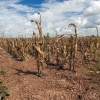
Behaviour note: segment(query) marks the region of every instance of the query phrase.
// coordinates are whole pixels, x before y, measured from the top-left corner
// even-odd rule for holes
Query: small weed
[[[47,47],[46,46],[45,51],[49,51],[49,48]]]
[[[10,95],[10,93],[9,89],[5,86],[4,87],[2,82],[0,82],[0,93],[1,97],[0,100],[5,100],[5,97]]]
[[[8,70],[4,68],[1,68],[0,71],[1,74],[4,75],[6,74]]]

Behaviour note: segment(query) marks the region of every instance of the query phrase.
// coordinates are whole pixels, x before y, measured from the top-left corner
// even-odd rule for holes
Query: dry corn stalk
[[[76,25],[72,23],[67,26],[69,27],[74,26],[75,34],[75,51],[77,51],[77,32]]]
[[[36,34],[34,31],[33,33],[35,37],[35,43],[34,48],[36,49],[37,53],[37,63],[38,69],[38,73],[40,76],[43,72],[44,62],[44,54],[43,49],[44,43],[42,34],[42,30],[41,19],[41,15],[39,11],[38,13],[40,16],[40,22],[39,23],[35,20],[31,20],[31,22],[35,22],[35,23],[37,26],[39,33],[39,41],[36,40]]]
[[[98,28],[96,27],[97,34],[96,41],[96,47],[98,50],[100,43],[99,45],[98,39],[99,35],[98,32]]]
[[[77,48],[77,34],[76,25],[75,25],[72,23],[67,26],[69,27],[74,26],[75,32],[75,34],[71,34],[69,42],[70,44],[70,49],[69,54],[70,52],[69,61],[69,70],[75,71],[74,66],[75,68],[75,60]],[[74,38],[75,36],[75,40],[74,42]]]
[[[55,40],[56,44],[55,46],[56,50],[56,62],[60,69],[62,69],[62,68],[65,63],[66,59],[65,52],[67,52],[62,49],[64,49],[64,45],[62,39],[64,35],[61,35],[59,36],[57,31],[55,31],[56,33],[56,42]]]

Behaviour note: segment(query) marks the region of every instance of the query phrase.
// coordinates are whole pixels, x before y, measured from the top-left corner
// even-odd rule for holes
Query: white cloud
[[[67,0],[62,2],[58,2],[54,0],[53,3],[46,3],[42,4],[42,7],[45,8],[44,12],[42,13],[44,18],[45,17],[48,19],[42,21],[51,21],[51,24],[52,22],[55,29],[56,29],[60,27],[62,29],[58,30],[62,33],[65,33],[65,29],[67,34],[68,32],[68,28],[67,28],[69,23],[73,23],[76,24],[79,32],[82,32],[80,31],[79,30],[83,30],[87,35],[88,35],[86,31],[84,31],[84,27],[85,28],[87,29],[88,28],[93,28],[97,26],[96,22],[97,23],[99,24],[99,20],[97,20],[98,19],[97,16],[91,16],[91,18],[88,16],[86,16],[86,12],[88,8],[89,6],[90,8],[90,5],[95,8],[96,4],[94,7],[93,2],[96,2],[93,0]],[[89,35],[90,34],[92,34],[94,33],[90,31]],[[94,20],[95,19],[95,20],[96,21],[92,21]],[[96,20],[95,17],[96,18],[97,18]]]
[[[76,23],[82,26],[86,24],[87,22],[87,18],[77,17],[75,20]]]
[[[89,7],[86,8],[85,13],[84,11],[85,16],[89,16],[93,15],[100,14],[100,1],[98,0],[99,1],[95,0],[91,0],[91,3],[90,1]]]
[[[34,10],[32,9],[34,8],[30,7],[24,5],[18,4],[9,4],[9,7],[15,9],[17,11],[18,11],[22,12],[20,11],[25,12],[32,12]]]
[[[90,35],[94,33],[93,29],[97,26],[99,29],[100,27],[100,0],[63,0],[60,2],[58,2],[62,0],[45,0],[40,6],[40,8],[35,8],[20,4],[20,1],[22,0],[0,0],[0,34],[5,33],[5,36],[9,36],[10,35],[14,36],[18,36],[18,34],[22,34],[28,36],[32,36],[32,34],[33,30],[37,32],[38,33],[37,27],[35,23],[31,23],[30,20],[33,19],[40,21],[39,20],[39,15],[37,15],[37,11],[39,10],[41,11],[42,19],[43,34],[46,34],[48,31],[53,37],[55,34],[55,32],[53,31],[58,30],[59,32],[59,34],[66,33],[71,33],[75,32],[72,30],[75,28],[70,29],[68,28],[68,24],[73,23],[77,26],[77,29],[79,34],[83,34]]]
[[[27,15],[23,15],[22,12],[28,12],[28,10],[33,9],[27,6],[20,5],[20,6],[17,4],[16,3],[20,1],[18,0],[7,0],[9,1],[4,0],[2,1],[0,1],[0,11],[1,9],[0,14],[0,33],[2,36],[2,33],[5,33],[5,36],[10,36],[8,35],[17,36],[19,35],[17,34],[24,33],[22,34],[30,32],[31,34],[32,32],[32,28],[33,29],[31,24],[29,20],[26,16]],[[30,31],[27,31],[28,28],[31,29]],[[12,6],[13,5],[15,6]]]

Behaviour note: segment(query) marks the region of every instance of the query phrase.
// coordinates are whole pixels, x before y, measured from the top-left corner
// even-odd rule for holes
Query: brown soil
[[[70,71],[66,69],[68,66],[69,65],[65,65],[65,69],[59,70],[58,71],[57,66],[53,65],[45,65],[44,72],[45,73],[44,76],[40,77],[37,76],[37,67],[35,58],[33,57],[28,58],[28,60],[21,62],[23,61],[15,61],[17,60],[13,58],[1,48],[0,49],[0,68],[4,68],[8,70],[6,74],[4,75],[0,74],[0,81],[2,81],[4,85],[8,87],[10,91],[10,96],[5,99],[8,100],[100,100],[100,74],[98,74],[95,81],[93,80],[93,76],[94,74],[88,70],[90,65],[96,65],[96,63],[92,63],[83,65],[77,59],[76,68],[75,66],[76,73]]]

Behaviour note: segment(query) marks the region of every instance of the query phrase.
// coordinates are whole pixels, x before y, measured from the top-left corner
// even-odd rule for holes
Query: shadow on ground
[[[38,73],[36,72],[31,71],[33,72],[30,71],[25,71],[18,69],[14,69],[18,72],[14,74],[20,75],[22,73],[25,75],[29,75],[29,74],[38,76]]]

